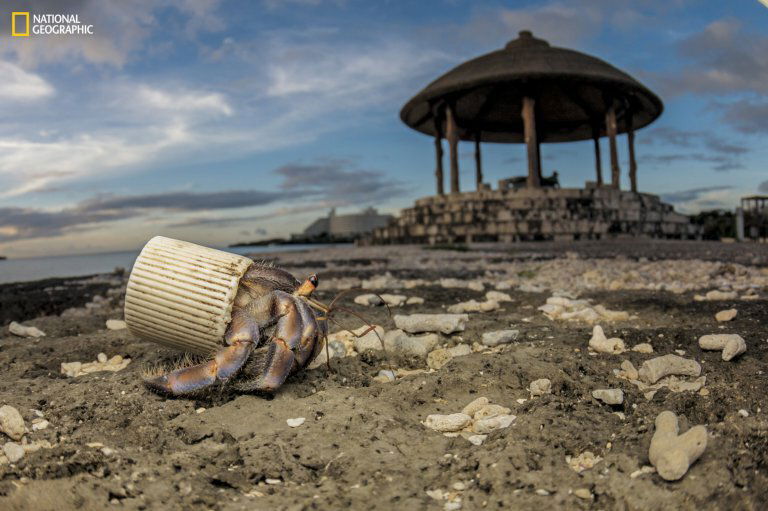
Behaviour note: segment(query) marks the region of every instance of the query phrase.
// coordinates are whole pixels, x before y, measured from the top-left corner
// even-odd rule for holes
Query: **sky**
[[[151,236],[159,234],[215,246],[298,233],[332,207],[349,214],[371,205],[390,214],[435,191],[433,140],[404,126],[397,114],[404,103],[435,78],[465,60],[498,49],[525,28],[551,43],[595,55],[632,75],[662,98],[666,110],[656,122],[636,133],[639,189],[658,195],[684,213],[737,206],[740,196],[768,191],[766,168],[768,125],[768,8],[757,0],[600,0],[546,1],[181,0],[6,0],[0,9],[0,213],[0,255],[21,257],[138,249]],[[594,177],[592,141],[542,145],[543,174],[558,170],[563,187],[579,187]],[[93,35],[51,35],[11,36],[11,11],[77,15],[83,24],[93,24]],[[483,144],[485,181],[526,174],[523,144]],[[459,144],[462,188],[474,186],[473,144]],[[624,183],[628,182],[626,140],[618,140]]]

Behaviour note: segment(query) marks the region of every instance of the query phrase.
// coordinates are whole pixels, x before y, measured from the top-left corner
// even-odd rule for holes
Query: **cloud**
[[[762,193],[768,193],[768,181],[764,181],[760,183],[758,187],[758,191]]]
[[[128,218],[133,213],[96,211],[90,212],[71,209],[56,211],[47,211],[28,208],[12,207],[8,208],[0,208],[0,242],[43,237],[57,236],[76,229],[83,230],[94,224]]]
[[[158,212],[206,212],[271,205],[282,201],[288,205],[273,208],[269,212],[256,215],[222,217],[213,215],[192,217],[178,222],[168,223],[166,227],[212,226],[217,227],[254,222],[339,207],[379,202],[402,194],[404,190],[401,183],[387,178],[382,172],[359,169],[347,160],[332,160],[314,164],[294,164],[282,166],[272,171],[283,178],[281,189],[273,191],[251,190],[230,190],[201,193],[185,192],[170,192],[144,195],[100,196],[82,201],[73,207],[56,211],[28,208],[0,208],[0,242],[32,238],[60,236],[73,231],[93,228],[100,224],[132,218],[146,218]]]
[[[689,92],[700,93],[724,93],[745,92],[768,93],[768,36],[760,33],[751,33],[743,28],[741,22],[731,17],[712,22],[702,30],[683,39],[676,46],[676,51],[689,65],[682,67],[674,73],[658,76],[665,91],[669,94],[677,94]]]
[[[723,120],[733,127],[736,130],[745,134],[759,134],[768,133],[768,101],[748,99],[744,99],[728,103],[718,103],[715,107],[721,111]]]
[[[121,137],[104,134],[86,134],[63,137],[50,141],[42,141],[19,137],[0,138],[0,178],[5,177],[4,190],[0,192],[0,197],[13,197],[45,189],[59,182],[96,175],[106,171],[149,161],[164,149],[182,144],[190,138],[184,125],[178,124],[161,127],[148,127],[143,134],[134,133],[130,138],[125,134]],[[29,169],[39,169],[30,173]]]
[[[637,139],[644,144],[662,144],[671,145],[688,148],[696,146],[703,146],[716,153],[738,155],[748,152],[748,147],[724,140],[719,134],[714,134],[710,131],[696,130],[687,130],[666,126],[660,126],[646,131]]]
[[[640,143],[653,146],[660,145],[672,146],[687,149],[668,154],[654,154],[642,150],[638,159],[643,162],[658,165],[665,165],[677,161],[694,161],[712,164],[711,169],[719,171],[724,171],[744,168],[738,157],[748,152],[748,147],[727,141],[708,131],[690,130],[685,130],[667,126],[663,126],[646,131],[642,137],[637,137]]]
[[[714,186],[710,187],[702,187],[679,191],[666,193],[661,195],[662,200],[666,202],[674,203],[687,202],[695,200],[699,198],[708,192],[724,190],[725,189],[731,189],[731,186]]]
[[[496,46],[514,37],[522,30],[531,30],[536,37],[544,39],[556,46],[573,47],[582,47],[587,43],[599,37],[607,30],[613,29],[624,34],[652,24],[658,24],[658,20],[666,17],[671,11],[680,7],[680,1],[647,1],[639,2],[632,0],[562,0],[564,1],[530,2],[530,6],[515,8],[476,8],[470,21],[464,25],[450,27],[450,33],[445,35],[443,45],[449,44],[455,39],[480,43],[485,46],[491,45]]]
[[[272,203],[286,197],[286,192],[266,192],[251,190],[244,191],[224,191],[204,193],[171,192],[158,194],[99,197],[83,201],[73,207],[60,210],[47,210],[15,207],[7,208],[0,208],[0,242],[24,239],[59,236],[74,231],[80,231],[93,228],[100,224],[144,216],[160,211],[197,211],[229,209],[260,206]]]
[[[731,186],[712,186],[710,187],[701,187],[664,194],[661,195],[661,199],[674,205],[675,209],[685,214],[694,214],[706,209],[733,209],[738,202],[742,191]]]
[[[78,14],[82,23],[94,25],[94,35],[77,37],[51,35],[30,37],[21,44],[4,44],[0,51],[12,53],[20,64],[26,68],[48,63],[80,63],[121,68],[144,50],[151,52],[158,44],[149,44],[154,33],[168,34],[188,40],[200,32],[218,31],[224,29],[224,23],[217,13],[219,0],[166,0],[159,2],[152,0],[111,1],[93,0],[27,0],[24,9],[34,13],[66,13]],[[4,14],[0,19],[0,34],[10,34],[10,16]],[[170,9],[186,21],[164,24],[164,19]]]
[[[0,101],[33,101],[47,98],[53,95],[55,91],[52,85],[40,76],[26,71],[20,67],[10,62],[0,61],[0,76],[2,76],[2,80],[0,80]]]
[[[502,9],[499,18],[508,29],[520,30],[527,29],[531,30],[536,37],[543,38],[557,45],[570,46],[577,44],[587,37],[593,37],[598,33],[605,16],[605,12],[599,3],[581,2],[570,3],[550,2],[533,8],[509,9]]]
[[[215,226],[221,227],[245,223],[257,222],[334,208],[378,203],[403,195],[406,191],[402,183],[387,177],[382,171],[360,169],[347,160],[329,160],[308,164],[295,163],[282,166],[272,171],[282,178],[280,199],[289,199],[288,205],[273,208],[266,214],[220,217],[222,216],[197,216],[169,225],[169,227]],[[301,203],[293,206],[289,201]]]
[[[23,123],[13,134],[0,135],[0,197],[14,197],[59,187],[63,182],[82,181],[95,176],[135,169],[174,154],[188,158],[215,147],[239,144],[242,140],[243,133],[235,128],[224,129],[212,126],[216,121],[234,115],[234,110],[222,93],[190,89],[169,84],[164,87],[116,81],[99,85],[90,99],[71,114],[78,117],[77,125],[61,125],[61,132],[54,130],[42,134],[34,129],[39,123],[32,123],[25,132]],[[67,118],[66,106],[62,106],[61,117]],[[268,137],[262,137],[265,144],[273,143]],[[104,124],[103,118],[109,118],[109,123]]]
[[[262,4],[267,8],[271,10],[282,8],[309,7],[317,7],[324,4],[333,4],[339,6],[345,4],[347,0],[262,0]]]
[[[190,218],[180,222],[169,224],[168,227],[178,228],[179,227],[227,227],[244,223],[249,223],[269,221],[284,217],[319,211],[326,211],[332,208],[348,205],[345,201],[338,200],[332,201],[324,200],[296,206],[287,206],[274,208],[268,213],[264,214],[241,216],[216,217],[212,216]],[[259,228],[254,232],[258,234]]]
[[[228,116],[233,115],[233,110],[223,95],[218,93],[191,91],[178,91],[171,92],[143,85],[138,88],[137,95],[137,100],[143,103],[150,108],[173,112],[209,112],[222,114]]]
[[[717,171],[727,171],[745,168],[743,164],[738,162],[727,156],[708,154],[697,152],[690,152],[688,153],[654,154],[644,154],[638,157],[639,162],[657,167],[667,165],[674,162],[687,161],[711,164],[711,169]]]
[[[176,165],[203,159],[219,161],[223,153],[233,158],[305,143],[326,132],[346,129],[370,121],[371,111],[385,107],[392,111],[438,63],[450,59],[447,54],[418,47],[412,42],[365,36],[359,44],[352,44],[336,31],[318,31],[317,36],[283,30],[267,33],[262,39],[241,43],[259,46],[259,51],[244,52],[249,60],[226,61],[215,65],[242,66],[242,76],[249,76],[247,90],[235,81],[221,85],[223,90],[191,87],[188,82],[167,79],[163,82],[136,81],[122,76],[83,84],[82,90],[65,89],[58,100],[59,116],[47,127],[48,135],[39,135],[39,122],[31,115],[22,120],[21,129],[0,134],[0,197],[15,197],[58,188],[64,183],[85,182],[94,177],[146,171],[172,160]],[[69,115],[78,119],[76,124],[63,122]],[[242,59],[242,55],[235,52],[227,58]]]
[[[407,94],[408,82],[438,62],[450,60],[447,55],[437,50],[416,47],[402,40],[388,40],[362,41],[357,44],[341,43],[319,37],[307,42],[277,38],[271,42],[268,62],[266,96],[291,101],[306,99],[311,106],[328,105],[336,109],[362,105],[369,107],[374,104],[379,105],[394,98],[400,99],[400,91]]]
[[[145,195],[102,197],[88,200],[80,203],[77,209],[82,211],[91,212],[146,209],[160,209],[178,211],[194,211],[220,209],[228,209],[259,206],[269,204],[281,199],[287,198],[288,194],[281,192],[268,192],[252,190],[234,190],[228,191],[201,193],[179,192],[173,192]]]
[[[389,199],[405,193],[402,183],[389,177],[379,171],[360,169],[352,166],[351,162],[344,160],[332,160],[325,162],[310,164],[289,164],[278,168],[274,171],[284,179],[280,187],[284,190],[295,191],[311,195],[319,195],[325,199],[342,199],[348,204],[361,204]]]

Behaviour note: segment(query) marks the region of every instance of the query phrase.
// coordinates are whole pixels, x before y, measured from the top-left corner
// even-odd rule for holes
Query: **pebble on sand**
[[[739,334],[711,334],[700,337],[698,342],[700,347],[705,350],[722,350],[722,360],[729,361],[741,354],[745,352],[747,348],[745,340]]]
[[[505,414],[479,419],[475,418],[472,427],[473,431],[478,434],[486,434],[492,431],[509,427],[517,417],[515,415]]]
[[[466,323],[469,319],[468,314],[414,314],[410,315],[395,315],[394,320],[396,327],[409,333],[436,332],[440,332],[447,335],[455,332],[464,331],[466,327]]]
[[[693,376],[698,377],[701,372],[701,367],[699,363],[691,359],[686,359],[676,355],[669,354],[644,361],[639,371],[639,379],[644,382],[652,384],[664,377],[671,375]]]
[[[304,423],[306,419],[303,417],[300,417],[296,418],[290,418],[286,420],[287,425],[292,428],[295,428],[300,426]]]
[[[639,378],[639,374],[637,370],[632,363],[628,360],[624,360],[621,364],[621,370],[614,370],[614,374],[619,378],[630,380],[636,380]]]
[[[476,435],[471,435],[467,437],[467,440],[474,445],[477,446],[481,445],[485,440],[487,437],[487,435],[481,434],[474,434]]]
[[[574,457],[570,456],[566,456],[565,460],[571,469],[578,473],[591,469],[603,459],[601,457],[596,455],[590,451],[585,451]]]
[[[472,312],[490,312],[499,309],[500,307],[498,302],[492,300],[488,300],[484,302],[479,302],[473,299],[466,302],[462,302],[452,305],[447,308],[447,311],[452,314],[458,314]]]
[[[489,432],[509,427],[517,417],[510,414],[511,409],[491,403],[487,397],[479,397],[465,406],[460,413],[446,415],[430,414],[423,423],[428,428],[442,432],[448,436],[456,436],[460,434],[474,445],[481,445]]]
[[[3,445],[3,452],[10,463],[15,463],[23,458],[25,453],[23,446],[17,443],[13,442],[8,442]]]
[[[487,292],[485,296],[487,301],[493,301],[501,303],[502,302],[510,302],[514,301],[509,294],[494,290]]]
[[[41,337],[46,335],[43,331],[35,327],[31,326],[25,326],[14,321],[9,324],[9,330],[11,334],[22,337],[32,337],[36,338]]]
[[[655,431],[650,444],[649,455],[649,460],[662,478],[668,481],[675,481],[681,479],[691,466],[703,453],[706,448],[707,440],[707,430],[701,425],[692,427],[686,433],[679,435],[678,417],[672,411],[664,411],[659,414],[655,421]]]
[[[438,335],[434,333],[429,333],[425,335],[410,336],[401,330],[394,330],[386,333],[384,337],[384,346],[388,350],[406,355],[422,358],[426,358],[430,351],[437,346],[439,339]]]
[[[575,496],[581,499],[588,500],[592,500],[593,496],[589,489],[585,488],[581,488],[574,490],[574,492],[573,492]]]
[[[108,319],[106,322],[106,328],[110,330],[122,330],[127,328],[127,325],[125,321],[116,319]]]
[[[430,369],[439,370],[449,362],[452,360],[453,356],[450,351],[446,348],[439,348],[429,353],[427,357],[427,364]]]
[[[483,291],[485,288],[484,284],[478,280],[468,281],[452,278],[444,278],[439,280],[439,285],[444,288],[464,288],[476,291]]]
[[[372,380],[382,383],[390,383],[396,381],[396,375],[394,371],[390,370],[380,370],[377,375]]]
[[[703,296],[698,294],[694,296],[694,301],[710,301],[729,300],[733,300],[738,298],[738,294],[734,291],[727,291],[713,290],[708,292]]]
[[[507,344],[517,340],[520,332],[515,329],[503,330],[482,333],[482,344],[486,346],[496,346],[500,344]]]
[[[718,322],[727,322],[733,320],[737,315],[738,311],[735,309],[725,309],[727,310],[722,310],[716,313],[715,317]]]
[[[365,306],[374,306],[383,305],[383,301],[375,294],[364,294],[354,297],[354,303]]]
[[[13,440],[21,440],[25,433],[25,426],[23,418],[15,407],[8,405],[3,405],[0,409],[0,431]]]
[[[131,358],[124,358],[120,355],[116,355],[111,358],[107,359],[105,354],[99,354],[97,361],[85,363],[77,361],[73,362],[61,362],[61,373],[69,377],[76,377],[91,373],[105,371],[115,372],[124,369],[131,362]]]
[[[600,320],[611,321],[625,321],[631,318],[627,311],[618,311],[610,310],[602,305],[598,305],[592,306],[588,300],[578,299],[573,299],[563,296],[559,296],[555,295],[547,299],[546,304],[537,309],[541,311],[550,319],[554,320],[581,321],[589,323],[594,323]]]
[[[472,348],[467,344],[459,344],[450,348],[439,348],[430,352],[427,357],[427,364],[430,369],[438,370],[444,366],[454,358],[469,355],[472,353]]]
[[[551,393],[551,380],[543,378],[531,382],[529,386],[529,391],[532,397],[536,397]]]
[[[486,406],[490,403],[489,399],[486,397],[479,397],[472,401],[463,408],[461,413],[465,414],[469,416],[474,416],[474,414],[482,408]]]
[[[599,389],[592,391],[592,397],[607,404],[612,405],[619,405],[623,403],[624,399],[624,395],[622,389]]]
[[[601,326],[596,324],[593,328],[592,336],[589,341],[589,348],[594,351],[600,353],[619,354],[626,351],[624,341],[619,338],[607,338]]]
[[[47,429],[47,428],[50,424],[48,420],[38,418],[32,421],[32,430],[34,431]]]
[[[647,343],[639,343],[631,348],[632,351],[645,354],[649,354],[654,352],[653,346],[651,344]]]
[[[367,325],[351,332],[360,337],[352,337],[352,343],[355,350],[359,353],[369,350],[381,350],[385,336],[385,332],[384,328],[378,325],[373,325],[374,327],[371,331]],[[329,346],[330,344],[330,337],[334,335],[329,336]],[[362,333],[367,331],[367,333]]]
[[[364,294],[355,297],[354,302],[357,304],[367,306],[380,306],[385,304],[391,307],[399,307],[405,304],[418,304],[420,299],[423,304],[423,299],[412,297],[410,298],[404,295],[388,294],[383,294],[379,295],[373,294]]]
[[[463,413],[455,413],[446,415],[436,414],[429,415],[423,423],[427,428],[442,432],[454,432],[462,430],[472,422],[472,417]]]

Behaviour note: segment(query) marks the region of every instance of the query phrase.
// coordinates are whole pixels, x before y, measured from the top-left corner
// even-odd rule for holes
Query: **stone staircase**
[[[699,227],[690,223],[689,218],[674,211],[672,206],[662,202],[658,196],[595,186],[582,189],[574,188],[556,188],[497,190],[484,190],[418,199],[413,207],[405,209],[387,226],[374,230],[368,241],[373,244],[430,244],[498,241],[503,242],[538,240],[572,240],[627,236],[675,239],[691,239],[699,236]]]

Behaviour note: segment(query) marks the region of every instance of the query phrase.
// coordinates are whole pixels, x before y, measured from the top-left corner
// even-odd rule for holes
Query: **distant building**
[[[768,240],[768,195],[754,195],[741,198],[741,207],[737,209],[737,239],[742,242],[745,238],[757,241],[764,241]]]
[[[378,213],[376,209],[370,207],[357,214],[337,215],[334,207],[327,217],[318,218],[303,231],[303,237],[310,238],[320,238],[343,239],[354,238],[360,235],[370,233],[373,229],[386,226],[393,217],[390,215],[383,215]]]

